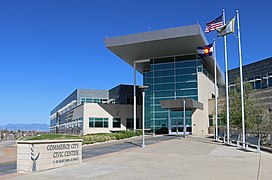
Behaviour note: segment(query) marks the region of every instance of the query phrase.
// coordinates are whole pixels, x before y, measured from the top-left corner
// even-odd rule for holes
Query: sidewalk
[[[259,179],[271,179],[272,155],[264,152],[260,154],[238,150],[234,147],[225,146],[207,139],[196,137],[189,137],[185,139],[181,138],[159,142],[155,144],[148,145],[144,148],[130,148],[117,152],[87,159],[81,164],[25,175],[20,175],[10,179],[17,180],[23,179],[34,180],[39,179],[43,180],[52,179],[134,179],[208,179],[224,179],[239,180],[243,179],[248,180],[252,179],[256,180],[259,173]],[[259,164],[261,168],[258,170]]]
[[[17,149],[15,141],[3,141],[5,142],[0,142],[0,164],[2,163],[6,163],[16,161],[17,153]]]

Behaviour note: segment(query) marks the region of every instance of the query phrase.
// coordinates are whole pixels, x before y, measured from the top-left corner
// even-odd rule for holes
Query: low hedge
[[[120,132],[108,133],[90,134],[82,136],[83,142],[83,144],[92,144],[98,142],[104,142],[112,140],[118,140],[132,137],[136,136],[140,136],[142,133],[141,131],[118,131]]]

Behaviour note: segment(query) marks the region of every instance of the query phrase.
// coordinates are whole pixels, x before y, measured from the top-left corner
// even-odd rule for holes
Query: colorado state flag
[[[203,46],[204,47],[197,47],[197,49],[196,49],[199,56],[203,57],[212,56],[213,52],[213,43],[211,43],[211,44]]]

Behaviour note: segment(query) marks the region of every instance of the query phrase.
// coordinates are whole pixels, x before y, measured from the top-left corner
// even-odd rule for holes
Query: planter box
[[[82,161],[82,141],[80,138],[75,140],[44,140],[22,141],[17,141],[17,172],[21,172],[26,173],[45,170],[64,166],[72,164],[81,163]]]

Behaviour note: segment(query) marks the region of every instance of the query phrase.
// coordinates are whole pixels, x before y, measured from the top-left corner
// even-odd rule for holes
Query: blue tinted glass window
[[[154,91],[163,90],[170,90],[174,89],[174,84],[172,83],[173,84],[170,83],[168,84],[162,84],[154,85]]]
[[[272,78],[269,78],[268,81],[268,86],[271,87],[272,87]]]
[[[164,83],[167,83],[174,82],[174,77],[165,77],[164,79]]]
[[[174,95],[174,91],[158,91],[160,92],[156,92],[156,97],[172,97],[173,99]]]
[[[165,74],[165,72],[163,71],[154,71],[154,75],[155,77],[164,76]]]
[[[197,82],[186,82],[182,83],[176,83],[176,88],[179,89],[184,89],[193,88],[197,88]]]
[[[192,67],[192,68],[176,69],[176,73],[177,75],[188,74],[192,74],[196,73],[196,67]]]
[[[191,89],[189,90],[180,90],[176,92],[176,95],[181,97],[186,96],[198,95],[197,94],[197,89]]]
[[[193,81],[197,81],[197,76],[195,75],[185,75],[181,76],[176,76],[176,82],[184,82]]]
[[[255,81],[255,89],[260,89],[261,87],[261,81]]]
[[[168,63],[164,64],[164,69],[173,69],[174,67],[174,63]]]

